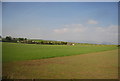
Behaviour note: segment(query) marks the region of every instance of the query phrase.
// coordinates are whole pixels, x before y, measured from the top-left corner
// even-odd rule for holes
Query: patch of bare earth
[[[60,57],[44,59],[37,60],[21,61],[19,62],[3,63],[3,76],[9,76],[9,78],[16,79],[50,79],[117,79],[118,77],[118,50],[111,50],[113,51],[109,51],[94,53],[79,55],[72,56]]]

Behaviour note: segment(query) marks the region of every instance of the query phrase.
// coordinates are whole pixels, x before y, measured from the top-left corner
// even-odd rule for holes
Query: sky
[[[2,2],[0,2],[0,37],[2,34]]]
[[[2,5],[2,35],[3,37],[7,36],[18,37],[25,37],[31,39],[37,39],[52,40],[65,41],[78,42],[97,43],[108,43],[117,44],[118,40],[118,3],[116,2],[3,2]]]
[[[1,0],[4,2],[119,2],[119,0]]]

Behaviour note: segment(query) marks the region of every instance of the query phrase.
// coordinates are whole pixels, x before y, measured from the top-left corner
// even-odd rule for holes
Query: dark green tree
[[[11,42],[12,41],[12,37],[10,36],[6,36],[6,38],[5,38],[7,42]]]

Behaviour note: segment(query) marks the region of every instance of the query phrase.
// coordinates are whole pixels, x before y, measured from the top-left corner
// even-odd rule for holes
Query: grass
[[[40,59],[47,58],[56,57],[67,56],[74,55],[83,54],[97,52],[110,50],[117,49],[117,47],[113,45],[114,46],[110,45],[83,45],[85,44],[81,45],[70,46],[64,45],[44,45],[28,44],[12,43],[3,43],[2,46],[2,50],[3,56],[2,54],[3,60],[3,62],[7,62],[20,61],[27,60]]]
[[[69,56],[63,57],[51,58],[47,59],[33,60],[20,61],[12,62],[3,63],[3,78],[16,79],[117,79],[118,77],[118,50],[109,50],[111,51],[107,51],[101,52],[93,53],[78,55]]]

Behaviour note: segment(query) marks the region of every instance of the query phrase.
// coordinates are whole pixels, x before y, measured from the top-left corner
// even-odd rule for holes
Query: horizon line
[[[0,2],[119,2],[119,0],[1,0]]]

